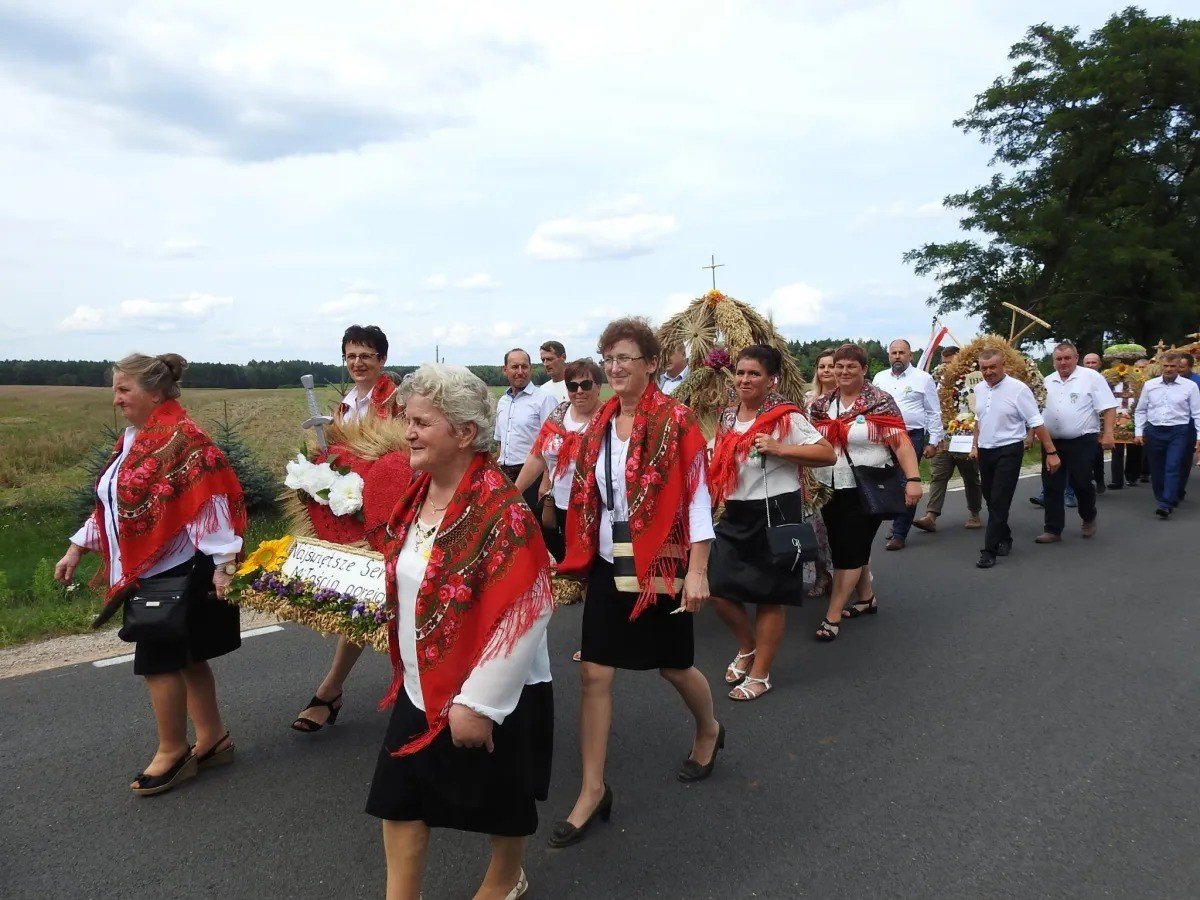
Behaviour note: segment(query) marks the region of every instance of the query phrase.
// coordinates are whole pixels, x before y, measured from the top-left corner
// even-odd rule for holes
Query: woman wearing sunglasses
[[[539,517],[548,548],[556,561],[561,562],[565,552],[564,531],[572,481],[581,437],[598,409],[602,372],[600,366],[591,359],[583,358],[567,364],[565,370],[565,384],[568,400],[558,405],[543,424],[530,453],[515,482],[518,491],[523,493],[536,481],[541,480],[535,514]]]

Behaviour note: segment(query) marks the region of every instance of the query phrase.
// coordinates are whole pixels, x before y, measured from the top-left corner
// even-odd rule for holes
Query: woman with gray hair
[[[384,704],[395,704],[367,802],[367,812],[382,819],[389,898],[418,898],[431,828],[441,827],[487,834],[491,840],[491,862],[475,897],[518,898],[529,888],[522,866],[525,840],[538,827],[535,801],[547,798],[553,738],[553,703],[546,631],[552,609],[549,556],[538,526],[516,489],[488,455],[496,406],[483,382],[465,368],[427,363],[403,382],[399,391],[406,406],[411,464],[417,476],[392,513],[385,555],[390,613],[389,646],[394,678]]]
[[[233,761],[233,744],[221,721],[210,660],[240,647],[239,608],[223,601],[236,568],[246,521],[241,485],[224,455],[178,404],[179,383],[187,363],[175,353],[152,356],[132,353],[113,366],[113,403],[128,423],[96,484],[97,501],[92,515],[71,538],[68,551],[55,567],[55,579],[70,584],[82,555],[89,551],[101,552],[105,562],[96,580],[108,579],[104,606],[95,624],[100,625],[121,608],[125,610],[121,638],[135,642],[133,673],[145,677],[158,727],[158,750],[130,787],[136,795],[164,793],[204,768]],[[178,610],[175,618],[137,621],[135,615]],[[195,746],[186,740],[189,714],[197,731]]]

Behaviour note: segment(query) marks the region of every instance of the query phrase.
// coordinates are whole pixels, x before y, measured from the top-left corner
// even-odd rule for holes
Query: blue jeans
[[[892,522],[891,532],[893,539],[905,540],[911,528],[916,512],[916,506],[907,506],[903,514],[894,518]],[[919,465],[926,442],[926,432],[922,429],[912,429],[907,432],[911,441]]]
[[[1186,468],[1190,462],[1192,449],[1195,441],[1195,428],[1190,422],[1182,425],[1164,426],[1146,425],[1144,432],[1145,445],[1155,497],[1159,508],[1173,509],[1178,505],[1185,482]]]

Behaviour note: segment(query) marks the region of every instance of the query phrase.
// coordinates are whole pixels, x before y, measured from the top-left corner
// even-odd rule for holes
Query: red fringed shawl
[[[106,591],[105,607],[98,619],[99,623],[111,616],[122,600],[124,591],[161,559],[180,531],[192,523],[206,507],[211,511],[199,524],[201,532],[218,530],[218,521],[209,503],[215,495],[226,494],[232,526],[239,536],[245,531],[246,517],[242,487],[223,453],[187,414],[176,400],[168,400],[159,405],[140,429],[116,477],[117,550],[122,566],[122,578]],[[98,499],[93,515],[105,563],[95,578],[98,585],[107,579],[107,565],[114,548],[110,548],[101,505]],[[106,471],[122,451],[125,437],[123,433],[117,441]]]
[[[843,410],[837,418],[830,417],[830,409],[839,393],[838,389],[816,398],[810,406],[810,417],[813,424],[835,449],[844,454],[847,445],[850,428],[860,416],[866,421],[870,442],[895,445],[902,437],[907,437],[907,429],[900,410],[892,396],[868,382],[864,382],[859,396],[849,409]]]
[[[410,755],[428,746],[448,724],[449,709],[471,672],[489,659],[505,657],[547,609],[552,608],[549,559],[541,531],[519,493],[485,454],[476,454],[444,514],[416,600],[417,657],[428,731],[390,753],[394,756]],[[397,602],[395,561],[428,490],[431,478],[423,473],[418,475],[394,510],[388,529],[394,536],[385,551],[388,605],[394,612]],[[396,616],[389,625],[389,652],[395,676],[380,708],[393,704],[404,686]]]
[[[708,484],[714,506],[719,506],[737,487],[740,467],[745,463],[753,446],[755,437],[760,434],[773,435],[778,441],[784,441],[790,433],[792,413],[804,414],[797,405],[776,393],[771,393],[766,399],[756,418],[745,433],[739,433],[734,430],[738,405],[729,406],[721,415],[715,441],[713,454],[708,467]]]
[[[693,412],[664,393],[652,381],[639,401],[632,426],[625,475],[627,500],[636,571],[641,590],[630,617],[631,622],[657,601],[656,584],[659,578],[668,586],[673,583],[680,560],[665,549],[677,545],[686,553],[689,546],[688,508],[705,473],[706,443]],[[583,436],[571,492],[566,529],[567,556],[557,568],[558,575],[583,578],[591,568],[598,549],[602,497],[594,475],[609,424],[620,408],[619,398],[613,396],[601,408]]]
[[[369,394],[369,411],[378,418],[385,419],[397,417],[400,413],[400,406],[396,395],[399,387],[384,373],[377,381]],[[336,409],[336,418],[340,421],[351,408],[350,404],[343,400]]]
[[[557,437],[561,442],[554,471],[550,473],[553,480],[562,477],[576,460],[581,442],[583,432],[572,432],[566,428],[565,417],[570,407],[570,401],[565,401],[555,408],[541,427],[530,454],[540,455],[544,450],[547,443]]]

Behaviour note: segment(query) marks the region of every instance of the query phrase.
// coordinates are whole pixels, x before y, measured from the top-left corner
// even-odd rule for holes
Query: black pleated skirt
[[[581,660],[622,669],[645,670],[660,668],[687,669],[694,665],[693,613],[670,614],[680,603],[680,599],[662,595],[632,623],[629,619],[638,595],[617,591],[611,563],[597,556],[588,579],[584,605],[581,642]]]
[[[198,552],[190,561],[142,581],[152,582],[156,578],[178,577],[190,573],[187,628],[187,640],[179,642],[139,641],[135,643],[133,668],[134,674],[144,676],[176,672],[196,663],[219,657],[239,648],[241,644],[239,607],[216,598],[212,585],[214,565],[209,556]]]
[[[408,757],[393,757],[389,754],[426,730],[425,713],[416,707],[402,687],[394,707],[369,793],[365,812],[382,819],[398,821],[422,821],[429,826],[502,836],[527,836],[536,832],[538,821],[535,801],[546,800],[550,780],[554,729],[553,691],[551,682],[525,686],[515,710],[493,729],[494,751],[453,747],[449,726],[426,748]]]
[[[782,571],[771,563],[766,536],[767,520],[765,501],[730,501],[726,502],[723,516],[715,527],[716,539],[713,545],[709,568],[709,587],[712,595],[739,603],[801,605],[803,597],[803,566],[793,572]],[[803,521],[802,497],[798,491],[777,495],[771,498],[771,524],[776,525]]]

